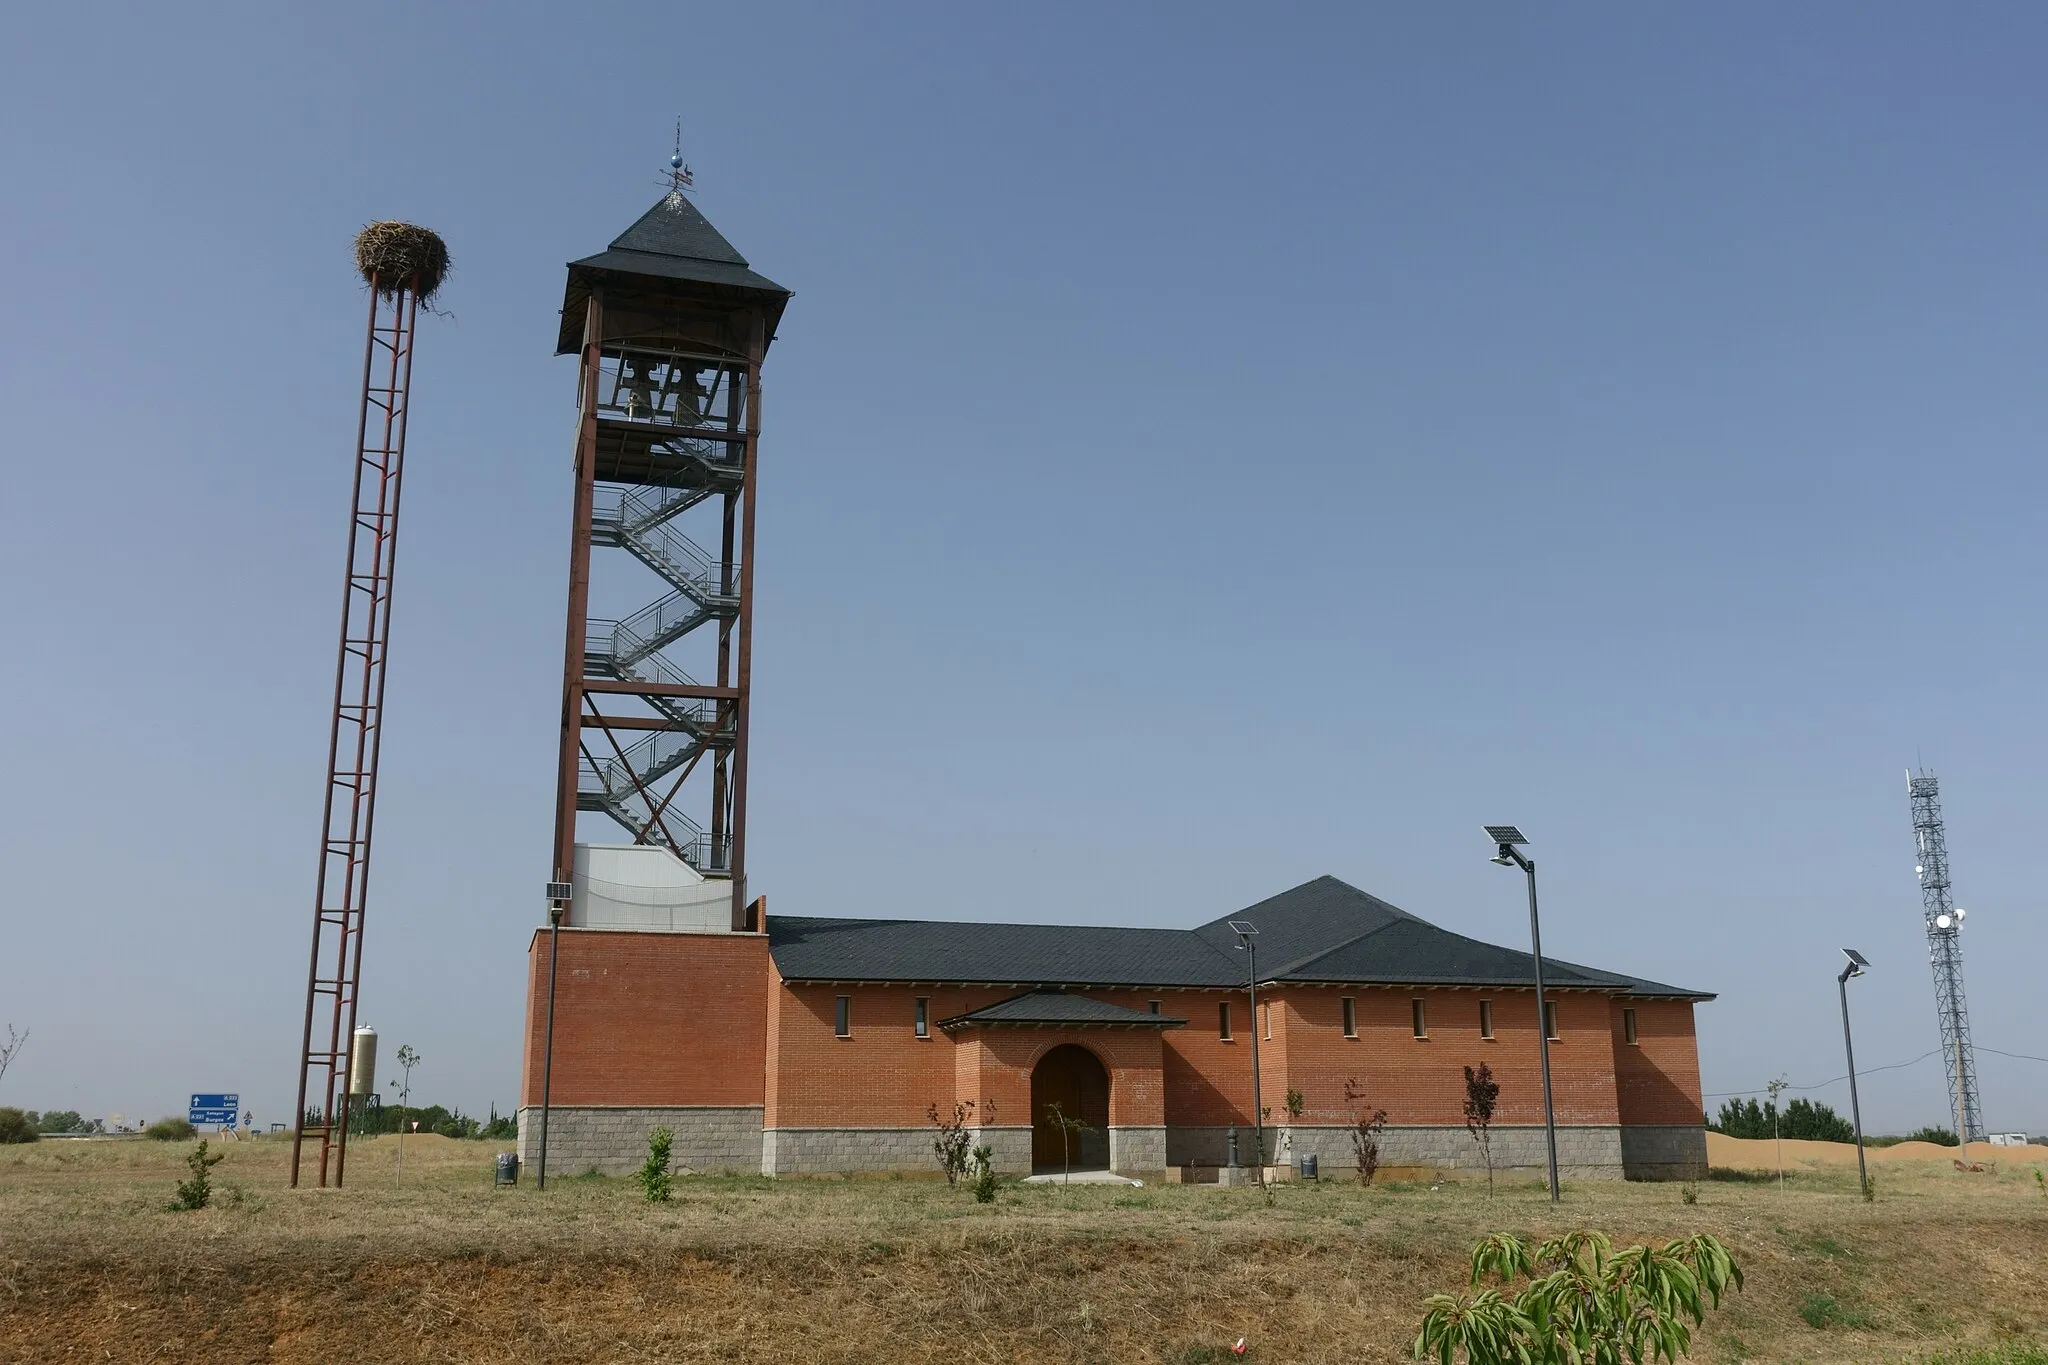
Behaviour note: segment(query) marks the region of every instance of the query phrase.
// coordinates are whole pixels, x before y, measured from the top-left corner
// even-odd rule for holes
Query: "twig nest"
[[[365,282],[387,297],[412,284],[421,303],[430,302],[444,280],[451,262],[444,241],[433,231],[400,221],[378,221],[365,226],[355,239],[355,262]]]

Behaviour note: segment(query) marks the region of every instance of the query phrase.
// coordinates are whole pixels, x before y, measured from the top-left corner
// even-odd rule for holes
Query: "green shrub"
[[[987,1204],[995,1201],[997,1189],[997,1180],[992,1168],[992,1148],[984,1145],[975,1147],[972,1152],[973,1172],[973,1193],[977,1202]]]
[[[0,1107],[0,1144],[32,1143],[38,1140],[37,1126],[29,1114],[18,1108]]]
[[[191,1177],[177,1185],[172,1206],[174,1210],[193,1211],[207,1207],[211,1198],[210,1168],[224,1158],[224,1153],[208,1155],[208,1142],[202,1139],[185,1161],[192,1173]]]
[[[1948,1147],[1956,1147],[1960,1145],[1957,1135],[1951,1130],[1936,1126],[1925,1126],[1906,1135],[1901,1141],[1914,1142],[1923,1142]]]
[[[176,1141],[189,1140],[197,1136],[197,1129],[184,1117],[167,1116],[150,1125],[144,1130],[147,1137],[159,1141]]]
[[[673,1175],[670,1169],[673,1138],[673,1130],[665,1126],[654,1129],[649,1136],[649,1155],[636,1175],[648,1202],[666,1202],[671,1196]]]

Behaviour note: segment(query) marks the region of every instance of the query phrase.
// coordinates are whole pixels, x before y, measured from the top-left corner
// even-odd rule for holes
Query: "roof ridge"
[[[1379,925],[1336,943],[1329,945],[1301,958],[1275,969],[1274,976],[1286,973],[1291,973],[1363,940],[1390,929],[1401,923],[1398,918]],[[1427,924],[1423,920],[1414,921]]]

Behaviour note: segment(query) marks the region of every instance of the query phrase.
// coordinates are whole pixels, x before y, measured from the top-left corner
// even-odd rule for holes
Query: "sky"
[[[0,1022],[31,1030],[0,1103],[135,1118],[179,1111],[189,1091],[236,1091],[262,1124],[287,1116],[295,1083],[364,310],[348,242],[365,221],[406,217],[445,236],[456,268],[418,344],[361,1017],[422,1054],[414,1095],[477,1112],[516,1105],[525,956],[547,876],[569,504],[574,362],[552,356],[566,260],[596,252],[657,199],[679,115],[703,213],[794,298],[768,362],[760,474],[750,870],[772,913],[1190,926],[1330,873],[1456,931],[1512,945],[1527,933],[1520,880],[1489,863],[1481,823],[1520,823],[1540,870],[1547,952],[1719,994],[1697,1012],[1706,1091],[1754,1093],[1779,1074],[1847,1113],[1835,973],[1846,944],[1874,963],[1851,988],[1862,1067],[1873,1132],[1942,1122],[1946,1102],[1904,781],[1916,763],[1941,777],[1986,1119],[1994,1130],[2048,1131],[2048,1062],[2040,1023],[2043,583],[2048,336],[2048,88],[2038,79],[2048,11],[2025,4],[1798,6],[661,5],[41,6],[15,13],[0,61],[0,257],[11,273],[0,344],[8,481],[0,500],[0,861]]]

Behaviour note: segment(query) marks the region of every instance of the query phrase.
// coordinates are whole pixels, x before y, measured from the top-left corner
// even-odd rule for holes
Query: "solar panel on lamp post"
[[[1855,1126],[1859,1165],[1859,1191],[1867,1200],[1870,1195],[1854,1063],[1846,985],[1849,979],[1864,974],[1870,963],[1857,950],[1845,948],[1841,950],[1849,960],[1838,977],[1848,1073],[1851,1094],[1852,1116]]]
[[[1257,1009],[1256,989],[1257,977],[1254,937],[1260,932],[1250,921],[1232,920],[1227,925],[1239,937],[1239,947],[1248,953],[1249,1023],[1251,1034],[1251,1058],[1256,1178],[1262,1189],[1265,1183],[1265,1157],[1263,1141],[1263,1111],[1261,1098],[1259,1045],[1260,1025]]]
[[[1534,862],[1518,850],[1528,842],[1518,827],[1510,825],[1488,825],[1483,827],[1489,839],[1497,845],[1497,853],[1490,861],[1503,866],[1518,866],[1526,873],[1528,894],[1545,1124],[1549,1193],[1554,1204],[1561,1200],[1549,1048],[1550,1034],[1544,982]]]

